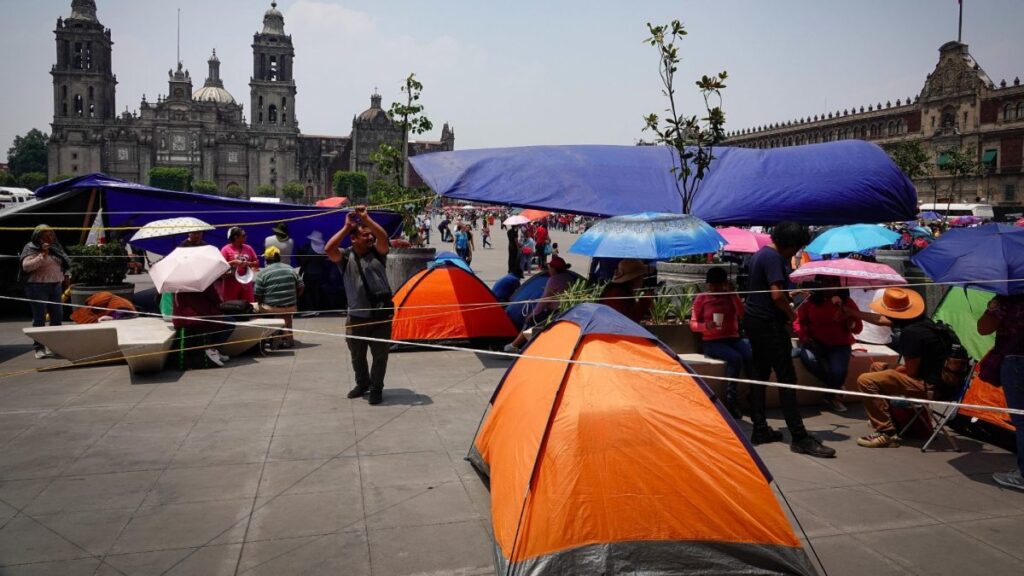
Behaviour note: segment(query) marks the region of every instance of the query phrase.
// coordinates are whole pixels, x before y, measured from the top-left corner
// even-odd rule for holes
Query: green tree
[[[59,182],[70,179],[76,176],[73,174],[63,173],[65,174],[60,174],[50,179],[51,183]]]
[[[293,203],[298,203],[305,199],[305,190],[301,183],[297,181],[291,181],[282,186],[282,196],[286,199]]]
[[[955,197],[957,202],[962,202],[963,191],[962,189],[963,181],[970,178],[974,178],[982,174],[982,167],[976,156],[972,151],[959,147],[947,147],[938,150],[937,164],[939,169],[946,173],[951,180],[949,202]]]
[[[937,195],[937,184],[935,176],[935,165],[924,144],[921,140],[907,140],[884,146],[884,149],[893,161],[907,177],[913,181],[919,181],[923,180],[927,182],[932,191],[933,200]]]
[[[382,144],[378,152],[371,156],[371,160],[376,162],[382,175],[393,175],[399,185],[408,186],[408,178],[405,161],[408,157],[409,134],[422,134],[430,131],[433,127],[432,123],[424,112],[424,106],[419,102],[423,86],[411,72],[400,89],[405,96],[405,102],[393,102],[387,113],[389,118],[402,130],[401,151],[388,144]]]
[[[683,25],[676,19],[668,25],[647,25],[650,35],[644,42],[659,50],[659,71],[664,93],[669,100],[668,116],[663,119],[652,113],[644,117],[645,129],[654,132],[657,142],[675,148],[680,159],[679,165],[674,165],[672,171],[676,178],[676,186],[682,200],[683,212],[690,213],[695,196],[714,159],[713,147],[724,138],[725,115],[722,106],[721,90],[726,88],[727,71],[710,76],[704,75],[696,83],[703,100],[706,116],[700,119],[697,115],[687,116],[678,110],[674,85],[674,77],[680,61],[679,51],[676,43],[687,34]],[[717,100],[717,105],[712,105],[712,99]]]
[[[241,186],[237,184],[229,184],[225,191],[227,197],[234,198],[240,198],[244,196],[245,192]]]
[[[0,170],[0,186],[13,186],[17,184],[16,180],[10,173],[6,171]]]
[[[21,175],[19,179],[19,185],[22,187],[33,191],[47,183],[47,178],[45,173],[41,172],[28,172]]]
[[[336,195],[353,199],[366,199],[369,193],[368,181],[366,175],[360,172],[342,171],[336,171],[333,176],[333,189]]]
[[[192,176],[190,170],[183,168],[159,167],[150,168],[149,175],[150,186],[167,190],[180,191],[188,191],[191,187]]]
[[[198,193],[212,195],[216,195],[218,192],[218,187],[215,182],[208,180],[198,180],[192,183],[192,191]]]
[[[277,191],[274,186],[268,184],[264,184],[257,187],[255,196],[260,197],[277,197]]]
[[[46,173],[48,164],[47,147],[48,135],[37,129],[32,129],[23,136],[16,136],[7,153],[9,170],[13,176],[20,177],[27,173]]]

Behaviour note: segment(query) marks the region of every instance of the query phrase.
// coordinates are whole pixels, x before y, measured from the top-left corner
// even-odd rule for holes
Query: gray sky
[[[937,60],[939,45],[956,38],[957,0],[633,0],[564,0],[500,2],[475,0],[280,0],[279,5],[296,46],[297,114],[303,134],[349,135],[352,117],[367,108],[375,85],[388,103],[400,97],[399,86],[410,71],[424,83],[423,102],[437,129],[427,137],[438,138],[443,121],[455,127],[457,149],[556,143],[631,144],[641,137],[642,115],[666,108],[657,77],[657,52],[645,43],[646,23],[681,19],[690,33],[681,43],[683,60],[676,79],[685,110],[697,113],[699,104],[693,82],[702,74],[728,70],[730,79],[723,98],[729,131],[917,95]],[[97,0],[99,20],[113,31],[118,110],[136,110],[143,93],[152,101],[167,91],[167,70],[175,65],[175,9],[182,8],[181,54],[197,88],[205,77],[210,50],[216,47],[226,88],[248,109],[252,35],[259,30],[270,0]],[[50,68],[55,60],[53,28],[57,17],[70,15],[70,0],[0,0],[0,72],[4,80],[0,129],[0,158],[4,158],[14,136],[35,127],[48,132],[53,110]],[[1024,74],[1020,64],[1024,48],[1022,0],[965,0],[964,39],[975,58],[995,82]]]

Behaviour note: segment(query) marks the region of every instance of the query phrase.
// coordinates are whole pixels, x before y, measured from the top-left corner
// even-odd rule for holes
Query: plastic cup
[[[716,327],[721,327],[724,322],[724,313],[713,313],[713,322]]]

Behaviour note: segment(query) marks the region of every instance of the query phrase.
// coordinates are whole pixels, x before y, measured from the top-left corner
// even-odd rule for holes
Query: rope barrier
[[[974,410],[1007,414],[1024,415],[1024,410],[902,396],[845,390],[838,391],[831,388],[718,376],[700,375],[695,372],[689,372],[681,366],[679,370],[667,370],[601,362],[577,360],[488,350],[481,350],[465,347],[359,336],[342,333],[293,328],[289,333],[331,337],[414,347],[514,359],[522,358],[564,364],[620,370],[629,372],[671,376],[687,375],[696,378],[779,388],[831,394],[841,393],[846,396],[904,402],[928,406],[966,408]],[[13,373],[0,373],[0,379],[28,373],[54,370],[56,366]],[[208,319],[206,322],[235,327],[245,323]],[[132,359],[167,353],[163,351],[124,357]],[[47,301],[0,296],[4,299],[42,303]],[[114,310],[109,308],[70,305],[74,307],[87,307],[102,310]],[[172,316],[172,319],[192,319],[192,317]],[[215,347],[207,345],[191,348],[196,349]],[[157,316],[153,314],[139,313],[148,316]],[[278,330],[289,331],[283,328]]]

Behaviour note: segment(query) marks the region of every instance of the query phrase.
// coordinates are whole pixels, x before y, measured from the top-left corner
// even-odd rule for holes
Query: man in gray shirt
[[[337,265],[341,273],[348,303],[347,336],[356,336],[347,340],[355,376],[355,386],[348,394],[348,399],[361,397],[368,392],[368,402],[373,405],[381,403],[390,344],[386,342],[368,341],[361,338],[372,338],[388,340],[392,337],[390,316],[377,310],[390,305],[390,290],[385,273],[389,244],[387,232],[372,219],[364,206],[358,206],[352,211],[347,213],[344,227],[327,242],[325,249],[328,258]],[[346,236],[351,236],[351,248],[342,251],[340,244]],[[372,354],[372,368],[367,364],[367,350]]]

